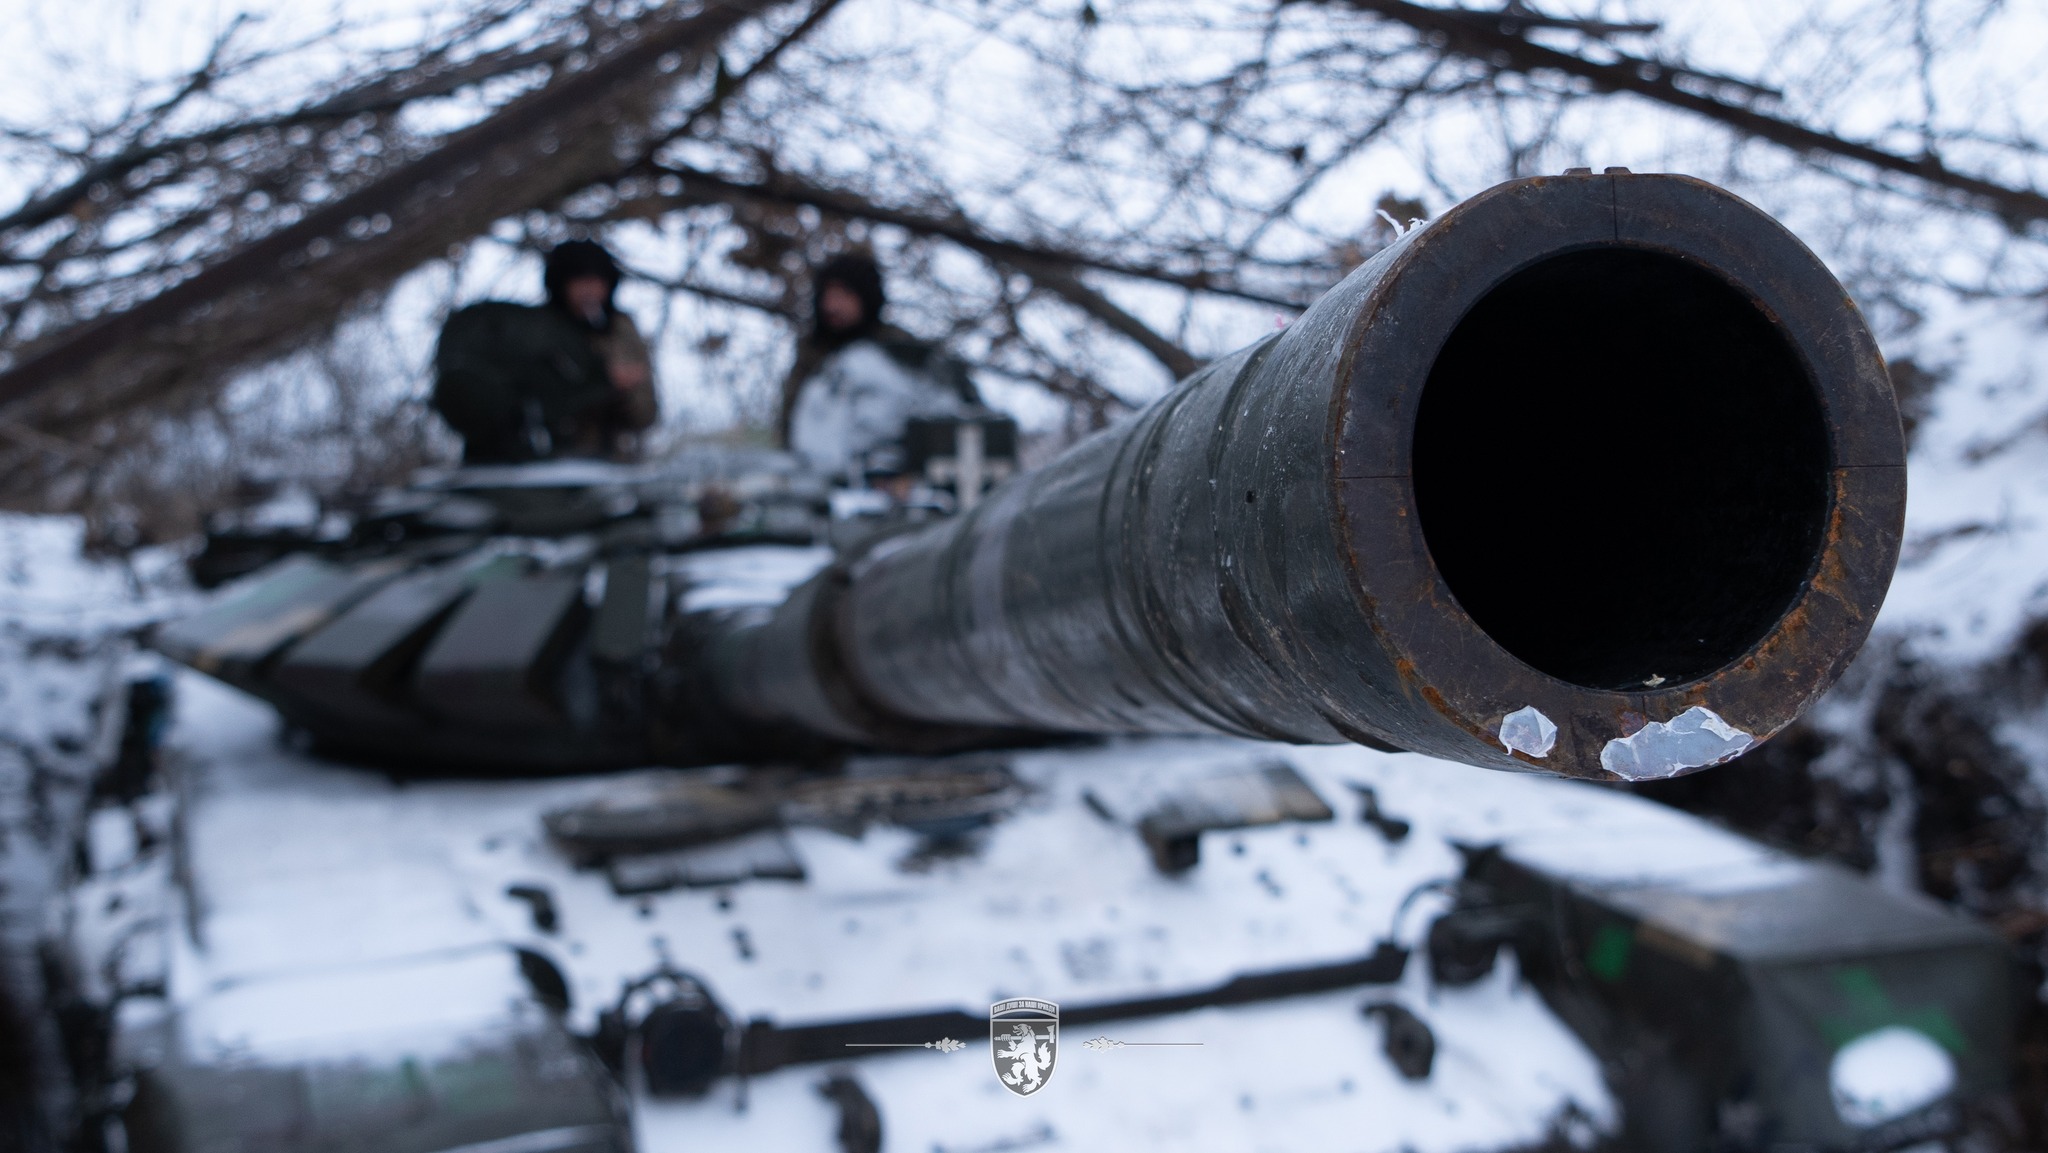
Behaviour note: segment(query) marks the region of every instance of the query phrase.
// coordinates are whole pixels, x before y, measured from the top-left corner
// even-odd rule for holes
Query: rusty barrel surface
[[[1875,341],[1839,283],[1788,230],[1732,194],[1686,176],[1579,174],[1501,184],[1397,239],[1276,335],[1208,366],[1130,420],[1090,438],[955,521],[886,540],[793,599],[773,622],[739,636],[719,695],[745,716],[884,746],[914,744],[918,732],[976,729],[1109,733],[1213,731],[1289,741],[1378,743],[1478,765],[1614,779],[1665,776],[1722,761],[1790,724],[1834,682],[1868,633],[1897,560],[1904,506],[1904,449],[1893,395]]]

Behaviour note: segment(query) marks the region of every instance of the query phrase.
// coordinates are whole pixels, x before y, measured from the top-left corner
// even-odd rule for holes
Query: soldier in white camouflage
[[[814,280],[814,326],[800,344],[796,361],[784,386],[782,428],[788,447],[816,471],[857,485],[872,481],[884,484],[903,474],[906,468],[902,440],[909,421],[918,417],[960,417],[979,410],[981,400],[963,365],[935,343],[922,341],[882,320],[886,300],[880,271],[872,257],[857,253],[838,257],[818,270]]]

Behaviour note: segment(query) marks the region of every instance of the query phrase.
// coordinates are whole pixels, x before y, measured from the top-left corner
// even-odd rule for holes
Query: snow
[[[1501,844],[1509,857],[1557,877],[1597,887],[1655,885],[1699,893],[1728,893],[1792,883],[1812,868],[1801,860],[1660,805],[1602,787],[1530,775],[1506,774],[1404,755],[1380,757],[1362,772],[1343,776],[1373,785],[1388,810],[1445,839],[1466,844]],[[1353,750],[1339,748],[1289,749],[1289,757],[1307,770],[1326,757],[1344,761]],[[1389,776],[1378,761],[1391,761],[1407,770],[1402,776]]]
[[[240,518],[243,524],[252,529],[309,529],[318,524],[323,516],[318,497],[305,487],[296,483],[285,485],[269,499],[243,512]]]
[[[198,758],[187,769],[185,819],[193,898],[198,914],[199,968],[173,972],[174,995],[195,995],[252,979],[487,946],[499,941],[449,867],[442,804],[414,804],[410,792],[372,774],[305,761],[278,748],[279,724],[267,705],[195,674],[181,674],[177,683],[179,710],[168,740]]]
[[[799,1024],[949,1008],[972,1014],[1005,997],[1034,996],[1069,1006],[1211,986],[1239,974],[1358,958],[1386,936],[1415,948],[1443,897],[1425,886],[1460,872],[1459,844],[1500,843],[1512,858],[1592,885],[1659,885],[1712,894],[1795,882],[1812,866],[1661,806],[1604,788],[1350,747],[1297,748],[1223,739],[1136,739],[1011,754],[1028,797],[965,855],[934,854],[910,831],[879,826],[858,837],[803,827],[787,835],[809,878],[617,897],[599,872],[576,870],[541,834],[541,812],[718,771],[639,770],[575,780],[407,782],[309,759],[279,744],[275,719],[258,702],[196,675],[180,674],[180,716],[172,734],[197,800],[189,814],[199,943],[176,950],[175,998],[211,1003],[205,1036],[267,1053],[427,1042],[353,1006],[377,995],[377,977],[441,958],[502,961],[507,943],[544,953],[564,972],[572,992],[571,1027],[586,1031],[627,982],[665,963],[700,977],[734,1019]],[[1100,1148],[1440,1150],[1515,1147],[1565,1130],[1589,1141],[1616,1122],[1597,1062],[1521,979],[1507,953],[1491,976],[1468,988],[1433,987],[1419,958],[1396,984],[1063,1031],[1053,1079],[1026,1100],[999,1085],[980,1036],[956,1052],[890,1051],[845,1062],[880,1108],[890,1148]],[[837,1114],[815,1089],[832,1067],[802,1066],[717,1085],[704,1099],[636,1101],[641,1147],[651,1153],[747,1142],[779,1149],[830,1151]],[[1204,833],[1201,864],[1177,877],[1158,874],[1132,824],[1149,806],[1221,774],[1278,759],[1288,761],[1337,812],[1336,820]],[[1380,999],[1398,1002],[1426,1021],[1439,1046],[1430,1078],[1407,1082],[1380,1050],[1381,1028],[1359,1010]],[[1864,1110],[1896,1107],[1932,1082],[1897,1052],[1881,1061],[1845,1049],[1843,1091]],[[426,980],[392,1005],[433,1002],[466,1022],[504,1018],[509,967],[444,994]],[[1382,808],[1415,828],[1396,844],[1360,820],[1352,784],[1372,787]],[[547,889],[560,915],[558,932],[540,932],[511,884]],[[1394,923],[1402,901],[1420,888],[1422,905]],[[1092,1050],[1081,1043],[1098,1035],[1128,1044]],[[349,995],[304,995],[361,981]]]
[[[1727,724],[1718,714],[1702,706],[1693,706],[1666,722],[1651,722],[1633,734],[1608,741],[1601,753],[1602,768],[1626,780],[1650,780],[1670,777],[1689,769],[1712,766],[1734,758],[1754,744],[1752,736]]]
[[[1976,663],[2004,652],[2031,620],[2048,610],[2048,471],[2040,467],[2048,416],[2048,380],[2041,371],[2041,321],[2038,302],[1952,302],[1933,311],[1922,332],[1888,353],[1912,352],[1923,365],[1949,374],[1918,430],[1909,465],[1905,554],[1877,624],[1880,633],[1908,639],[1915,654],[1947,664]]]
[[[1536,758],[1543,758],[1554,748],[1558,731],[1554,722],[1534,706],[1526,706],[1503,717],[1499,732],[1499,738],[1505,748],[1513,752],[1522,752]]]
[[[666,961],[700,977],[735,1018],[798,1023],[945,1007],[975,1012],[1005,996],[1036,996],[1071,1005],[1212,985],[1244,972],[1358,958],[1386,933],[1407,893],[1461,867],[1449,837],[1497,836],[1518,825],[1570,827],[1589,805],[1621,822],[1664,810],[1600,791],[1358,749],[1295,749],[1228,740],[1129,741],[1014,756],[1031,797],[970,856],[919,859],[920,840],[903,829],[873,828],[860,838],[800,827],[789,838],[810,879],[617,898],[599,873],[577,870],[543,839],[540,812],[686,774],[664,769],[546,781],[405,783],[308,759],[278,744],[276,719],[255,700],[194,674],[181,674],[172,744],[187,765],[196,940],[174,950],[173,999],[210,1006],[198,1037],[267,1054],[418,1040],[396,1028],[408,1010],[364,1016],[380,973],[411,972],[422,957],[481,958],[509,942],[547,954],[573,990],[572,1027],[586,1031],[627,981]],[[1597,1063],[1507,965],[1473,988],[1433,990],[1419,961],[1399,984],[1097,1028],[1063,1038],[1058,1076],[1027,1103],[998,1086],[978,1037],[959,1053],[895,1053],[850,1064],[882,1109],[892,1147],[975,1149],[1032,1136],[1048,1150],[1170,1143],[1183,1149],[1467,1149],[1537,1142],[1567,1118],[1590,1133],[1615,1121]],[[1279,757],[1294,763],[1340,818],[1206,835],[1201,866],[1180,877],[1160,876],[1128,820],[1106,821],[1080,801],[1085,788],[1130,814],[1177,785]],[[718,1087],[700,1102],[640,1101],[641,1146],[653,1153],[743,1139],[768,1147],[832,1149],[830,1106],[812,1090],[822,1070],[798,1067]],[[1399,1000],[1438,1035],[1437,1069],[1426,1083],[1405,1082],[1379,1051],[1380,1031],[1358,1008],[1375,999]],[[438,1003],[466,1021],[501,1011],[502,984],[476,979],[462,992],[425,982],[392,1005]],[[1418,834],[1391,845],[1352,813],[1346,781],[1372,784],[1387,811],[1418,822]],[[561,914],[559,934],[539,933],[509,884],[544,886]],[[1125,1042],[1191,1040],[1200,1047],[1087,1050],[1079,1043],[1097,1032]],[[1414,946],[1428,920],[1408,916],[1401,939]]]
[[[1890,1026],[1859,1037],[1841,1048],[1830,1063],[1830,1089],[1837,1112],[1848,1125],[1864,1128],[1899,1118],[1942,1099],[1954,1088],[1957,1076],[1954,1060],[1940,1045],[1921,1032],[1904,1026]]]
[[[672,571],[688,583],[680,602],[684,611],[779,605],[793,588],[831,563],[833,552],[826,547],[756,546],[688,553],[672,562]]]
[[[0,992],[16,1005],[36,1006],[43,1001],[45,975],[38,946],[62,924],[64,887],[70,879],[72,849],[85,834],[91,777],[111,756],[121,717],[103,704],[136,658],[125,633],[155,611],[144,594],[163,556],[146,555],[127,567],[83,557],[84,523],[76,518],[0,514]],[[62,1049],[53,1021],[46,1015],[29,1018],[23,1031],[32,1088],[51,1117],[70,1109],[71,1091],[63,1077]],[[147,948],[114,949],[109,935],[109,967],[80,975],[90,988],[147,978]],[[125,893],[117,887],[94,893],[100,928],[114,935],[150,912],[146,899],[111,909]],[[113,830],[101,831],[92,852],[119,852]],[[131,878],[142,887],[161,893],[161,879]]]
[[[1535,1142],[1576,1103],[1598,1122],[1610,1121],[1597,1066],[1516,976],[1511,962],[1474,986],[1430,994],[1418,975],[1392,990],[1325,994],[1228,1010],[1205,1010],[1166,1019],[1061,1030],[1054,1075],[1043,1090],[1023,1099],[998,1084],[984,1038],[951,1055],[918,1049],[847,1064],[880,1109],[887,1148],[959,1151],[1001,1149],[1374,1150],[1487,1149]],[[721,1085],[703,1102],[642,1102],[637,1124],[643,1150],[756,1147],[829,1153],[837,1118],[814,1089],[824,1070],[793,1068],[748,1081],[742,1111],[739,1086]],[[1358,1009],[1375,998],[1400,1000],[1429,1022],[1439,1041],[1435,1068],[1424,1082],[1406,1082],[1379,1051],[1379,1031]],[[1094,1051],[1081,1042],[1100,1034],[1131,1045]],[[1190,1047],[1138,1047],[1138,1043],[1191,1042]]]
[[[2043,373],[2043,314],[2038,300],[1933,301],[1919,330],[1890,343],[1887,355],[1904,356],[1945,377],[1918,428],[1908,463],[1908,496],[1903,557],[1872,635],[1873,657],[1918,666],[1917,679],[1939,683],[1948,669],[1969,676],[1985,669],[1989,684],[2011,683],[2008,671],[1994,667],[2014,652],[2026,631],[2048,616],[2048,469],[2042,466],[2048,443],[2048,373]],[[1895,889],[1917,889],[1919,868],[1912,838],[1917,806],[1914,786],[1901,767],[1865,752],[1884,774],[1891,803],[1879,829],[1880,873]],[[2038,708],[1997,717],[1996,737],[2028,765],[2035,790],[2048,788],[2048,711]],[[1840,693],[1815,712],[1819,728],[1848,736],[1847,746],[1868,749],[1871,700],[1840,703]]]
[[[148,550],[127,565],[117,562],[95,562],[83,556],[85,525],[81,517],[43,516],[0,512],[0,626],[13,633],[81,638],[99,636],[120,628],[134,627],[156,617],[168,607],[156,580],[170,557],[164,550]]]
[[[227,986],[188,1005],[180,1021],[179,1041],[192,1059],[214,1062],[227,1060],[284,1064],[296,1061],[345,1059],[389,1052],[396,1047],[420,1062],[459,1055],[489,1025],[507,1029],[524,1014],[537,1015],[511,953],[498,947],[480,947],[427,961],[315,970]]]
[[[577,458],[567,458],[509,465],[470,465],[454,470],[439,480],[439,485],[450,489],[557,488],[580,489],[623,485],[649,477],[656,471],[651,467]]]
[[[944,1008],[974,1013],[1002,998],[1031,995],[1071,1006],[1212,985],[1243,973],[1358,958],[1386,935],[1416,947],[1429,917],[1394,915],[1409,893],[1460,871],[1455,843],[1504,843],[1512,856],[1584,878],[1719,889],[1781,882],[1805,866],[1668,809],[1592,786],[1353,748],[1291,748],[1222,739],[1128,740],[1012,755],[1028,799],[966,855],[934,855],[909,831],[878,826],[859,838],[803,827],[788,837],[810,878],[618,898],[598,872],[578,871],[543,838],[539,813],[692,774],[668,769],[544,781],[406,783],[308,759],[279,744],[269,710],[233,690],[185,673],[172,741],[189,767],[197,942],[175,950],[174,998],[219,1003],[207,1035],[277,1052],[376,1032],[335,1009],[294,1006],[283,992],[304,975],[394,972],[427,957],[483,957],[509,943],[545,953],[572,988],[571,1027],[586,1031],[627,982],[666,962],[700,977],[733,1017],[796,1024]],[[1062,1036],[1057,1076],[1027,1101],[999,1086],[979,1037],[959,1052],[903,1051],[847,1062],[881,1109],[891,1148],[1193,1148],[1473,1149],[1535,1143],[1560,1125],[1589,1136],[1615,1123],[1597,1063],[1504,961],[1492,977],[1466,989],[1434,988],[1417,960],[1398,984],[1103,1026]],[[1157,873],[1131,819],[1180,787],[1274,758],[1289,761],[1338,813],[1337,819],[1204,834],[1201,864],[1177,877]],[[832,1149],[833,1108],[814,1091],[825,1069],[799,1066],[719,1086],[700,1101],[638,1101],[642,1147],[652,1152],[747,1142],[781,1149]],[[1384,998],[1411,1008],[1437,1036],[1437,1066],[1426,1082],[1406,1082],[1379,1050],[1381,1030],[1358,1010]],[[1415,833],[1394,844],[1359,820],[1349,784],[1371,785],[1385,812],[1414,823]],[[561,917],[557,933],[537,931],[528,906],[505,895],[513,883],[546,888]],[[476,982],[474,1004],[449,994],[449,1010],[471,1018],[502,1010],[493,984]],[[1182,1048],[1083,1048],[1096,1033],[1115,1040],[1197,1042]],[[258,1028],[260,1012],[306,1017]]]
[[[124,867],[135,859],[139,845],[138,831],[132,815],[123,808],[108,808],[95,811],[88,820],[86,842],[91,870],[95,873],[111,872]]]
[[[788,445],[811,470],[821,475],[859,479],[871,464],[870,457],[895,445],[912,418],[957,416],[963,413],[962,399],[948,387],[924,373],[907,369],[876,343],[859,339],[833,355],[803,384],[792,411]]]

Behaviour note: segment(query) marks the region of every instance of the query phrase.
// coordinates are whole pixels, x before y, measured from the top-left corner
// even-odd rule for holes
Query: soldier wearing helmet
[[[882,320],[886,299],[880,270],[872,257],[857,252],[836,258],[819,269],[814,278],[813,326],[800,345],[796,362],[784,386],[781,427],[787,446],[816,471],[857,484],[891,481],[906,472],[903,441],[906,427],[912,418],[960,417],[978,410],[981,402],[964,366],[934,343],[921,341]]]
[[[448,318],[436,350],[433,406],[465,440],[464,463],[508,463],[561,456],[629,459],[638,454],[638,434],[653,424],[658,412],[650,352],[630,317],[618,309],[613,297],[621,274],[615,260],[599,243],[574,239],[558,246],[547,256],[544,277],[547,305],[536,307],[489,301],[466,307]]]

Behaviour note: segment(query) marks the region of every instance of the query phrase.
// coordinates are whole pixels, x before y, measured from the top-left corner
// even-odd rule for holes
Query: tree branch
[[[614,53],[517,100],[485,120],[455,134],[439,148],[280,228],[135,306],[67,330],[0,374],[0,405],[10,409],[62,382],[94,375],[93,397],[65,397],[61,407],[67,420],[92,419],[88,398],[104,411],[109,401],[125,404],[288,346],[321,327],[352,302],[509,214],[560,199],[616,172],[616,138],[651,116],[651,86],[666,83],[657,63],[671,52],[706,53],[733,28],[784,0],[727,0],[689,16],[659,15]]]
[[[1026,266],[1049,263],[1087,269],[1290,309],[1305,307],[1306,300],[1270,295],[1235,283],[1231,278],[1206,271],[1181,272],[1155,265],[1128,263],[1075,250],[1012,240],[988,234],[962,215],[943,216],[878,204],[857,193],[817,185],[778,170],[760,182],[746,182],[685,165],[649,165],[650,173],[680,177],[684,183],[683,193],[659,198],[680,205],[720,204],[736,198],[784,206],[807,206],[836,215],[899,227],[916,234],[948,240],[997,262]]]
[[[2017,188],[1951,170],[1935,156],[1908,157],[1681,87],[1679,81],[1693,72],[1661,62],[1622,55],[1613,63],[1603,63],[1531,42],[1515,32],[1499,13],[1425,7],[1402,0],[1343,0],[1351,6],[1415,28],[1444,50],[1467,56],[1497,71],[1525,73],[1551,70],[1589,82],[1600,92],[1627,92],[1713,119],[1731,128],[1798,151],[1829,154],[1915,178],[1933,186],[1961,194],[1985,206],[2017,230],[2048,219],[2048,196],[2031,189]],[[1766,92],[1759,86],[1723,77],[1704,78]]]
[[[1028,277],[1038,286],[1057,295],[1114,331],[1143,347],[1177,379],[1185,378],[1200,369],[1202,362],[1097,291],[1082,282],[1071,266],[1044,261],[1018,260],[1014,258],[1006,262]]]

